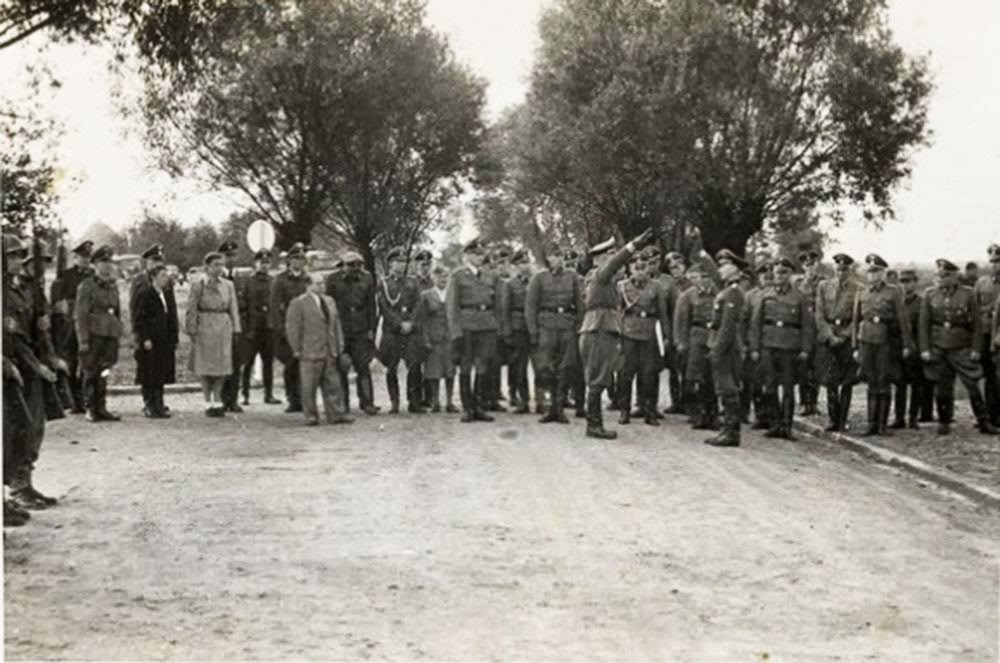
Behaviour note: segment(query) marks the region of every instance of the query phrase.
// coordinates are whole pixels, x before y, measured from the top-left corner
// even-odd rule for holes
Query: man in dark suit
[[[74,402],[71,413],[80,414],[85,413],[84,394],[81,379],[79,360],[78,342],[75,329],[75,299],[80,284],[91,275],[90,258],[93,245],[92,241],[86,240],[72,250],[74,264],[58,274],[51,287],[50,298],[53,307],[52,318],[52,336],[57,354],[66,361],[68,368],[67,375]]]
[[[141,254],[145,262],[145,269],[137,274],[130,283],[129,300],[129,319],[132,325],[132,335],[135,348],[140,345],[140,339],[135,326],[135,321],[137,316],[139,299],[143,291],[152,287],[152,272],[165,264],[165,256],[162,246],[158,244],[154,244]],[[178,328],[178,323],[176,301],[172,282],[168,282],[162,291],[173,317],[172,325],[174,329]],[[143,413],[159,410],[157,403],[149,401],[149,393],[143,390]],[[164,413],[169,414],[170,408],[164,405]]]

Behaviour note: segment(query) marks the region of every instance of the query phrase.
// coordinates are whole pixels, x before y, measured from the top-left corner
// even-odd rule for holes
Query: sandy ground
[[[496,424],[464,425],[445,415],[364,418],[351,427],[304,428],[297,417],[257,403],[246,414],[223,421],[204,418],[197,396],[172,397],[175,419],[157,423],[138,416],[138,397],[120,398],[112,405],[128,416],[121,424],[94,426],[77,417],[52,427],[35,479],[40,488],[63,499],[58,508],[37,514],[27,527],[5,531],[6,655],[8,659],[587,661],[802,661],[998,662],[1000,594],[1000,516],[816,441],[784,442],[748,435],[741,450],[711,449],[677,420],[659,430],[632,423],[615,443],[584,439],[582,424],[541,426],[531,417],[502,415]]]

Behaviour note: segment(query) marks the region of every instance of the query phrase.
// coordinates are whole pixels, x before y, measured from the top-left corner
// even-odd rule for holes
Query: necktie
[[[329,310],[327,305],[325,301],[322,297],[317,297],[322,312],[326,321],[329,322]]]

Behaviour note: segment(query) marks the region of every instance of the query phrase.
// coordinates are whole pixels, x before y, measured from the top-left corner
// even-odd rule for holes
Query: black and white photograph
[[[0,217],[3,263],[3,661],[299,661],[657,663],[1000,663],[1000,0],[0,0]]]

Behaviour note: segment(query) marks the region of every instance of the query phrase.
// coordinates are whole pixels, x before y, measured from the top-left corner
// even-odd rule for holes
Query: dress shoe
[[[454,405],[450,403],[445,406],[445,412],[451,414],[459,413],[460,410]]]
[[[310,418],[305,421],[305,425],[310,427],[319,425],[319,420]]]
[[[538,421],[543,424],[548,423],[556,423],[567,424],[570,422],[563,412],[549,412]]]
[[[602,427],[588,427],[586,431],[586,436],[588,437],[607,440],[617,439],[617,432],[607,430]]]
[[[355,422],[354,418],[348,415],[335,415],[330,421],[330,423],[338,425],[345,424],[351,424]]]
[[[269,395],[267,395],[264,400],[265,405],[266,404],[281,404],[282,400],[274,398],[273,396]]]
[[[233,413],[242,413],[243,411],[242,407],[238,404],[233,404],[225,407],[226,411]]]
[[[293,404],[289,404],[284,411],[286,413],[299,413],[303,411],[301,405]]]
[[[480,410],[474,410],[473,413],[473,419],[476,421],[487,422],[491,422],[496,421],[494,417],[485,413],[484,411]]]

